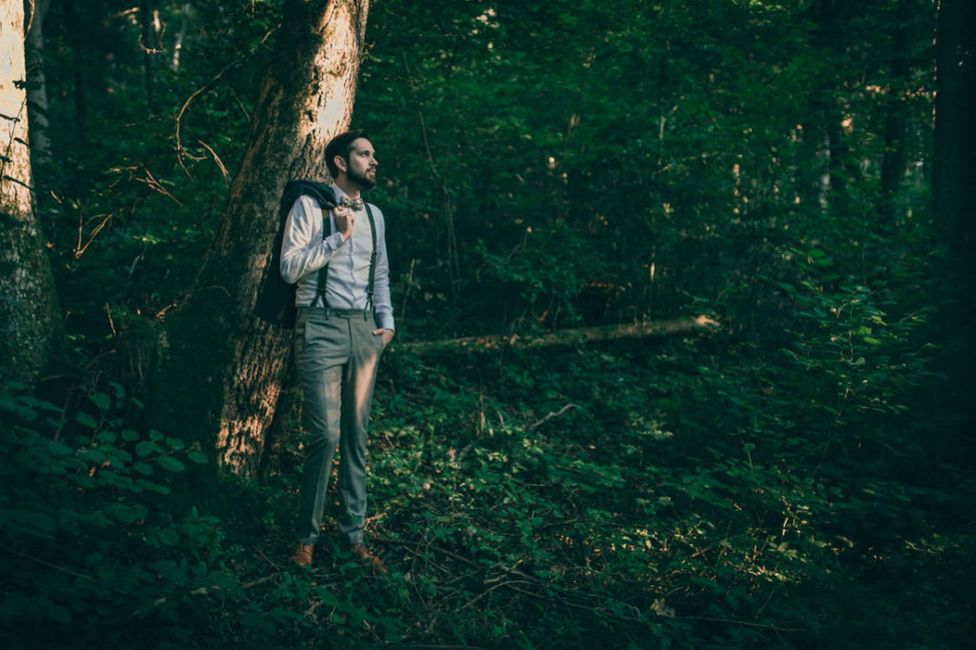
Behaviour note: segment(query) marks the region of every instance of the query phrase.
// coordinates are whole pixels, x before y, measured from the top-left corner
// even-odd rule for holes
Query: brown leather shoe
[[[388,571],[381,559],[370,551],[363,543],[350,544],[350,551],[364,564],[371,568],[375,575],[387,575]]]
[[[314,549],[314,545],[310,544],[298,543],[294,552],[289,561],[298,566],[305,568],[311,567],[313,559]]]

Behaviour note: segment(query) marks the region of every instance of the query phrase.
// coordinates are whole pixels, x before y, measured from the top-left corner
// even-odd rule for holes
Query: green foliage
[[[6,589],[0,612],[1,635],[14,645],[24,642],[47,645],[60,642],[121,644],[139,637],[150,640],[159,626],[167,626],[193,608],[194,590],[227,589],[236,584],[232,576],[210,566],[221,558],[222,535],[217,518],[201,515],[194,507],[180,515],[166,505],[172,492],[174,477],[186,469],[183,459],[199,462],[199,456],[188,455],[183,441],[152,430],[145,434],[123,427],[120,414],[134,403],[119,383],[111,383],[110,392],[96,391],[88,395],[88,405],[71,418],[60,407],[36,398],[24,386],[7,385],[0,394],[0,420],[3,424],[0,452],[7,461],[0,485],[0,544],[4,558],[0,568]],[[186,630],[175,630],[176,639],[186,635]]]
[[[146,56],[137,14],[108,3],[54,3],[44,31],[54,164],[35,166],[39,210],[52,253],[74,355],[66,376],[0,390],[0,583],[0,642],[9,647],[369,647],[373,646],[803,648],[961,647],[972,634],[973,482],[945,445],[933,359],[939,348],[931,266],[938,216],[930,213],[933,6],[921,2],[905,23],[894,0],[810,2],[376,2],[371,6],[353,126],[368,128],[379,152],[381,181],[371,197],[387,214],[399,337],[408,340],[468,333],[523,332],[709,312],[724,323],[719,338],[421,357],[393,348],[385,355],[372,421],[369,539],[394,570],[388,578],[371,577],[334,539],[321,544],[311,573],[287,568],[300,458],[297,435],[286,426],[263,485],[240,484],[211,470],[207,432],[152,429],[142,401],[181,387],[153,385],[154,354],[221,218],[227,186],[243,155],[281,8],[274,0],[158,2],[166,51]],[[897,148],[906,156],[894,197],[886,197],[880,169]],[[896,75],[891,56],[900,29],[908,29],[909,71]],[[184,17],[188,24],[178,69],[166,64]],[[898,106],[905,108],[905,135],[888,137]],[[144,67],[155,56],[152,102]]]

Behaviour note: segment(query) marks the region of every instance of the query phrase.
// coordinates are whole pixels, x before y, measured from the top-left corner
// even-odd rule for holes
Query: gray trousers
[[[298,375],[303,392],[303,427],[310,438],[306,448],[301,487],[300,508],[296,529],[297,541],[313,545],[319,536],[325,506],[327,486],[336,449],[340,448],[339,489],[342,507],[338,530],[350,544],[362,542],[367,501],[366,490],[366,456],[369,413],[379,360],[384,348],[381,337],[371,334],[376,327],[372,312],[364,318],[364,311],[342,311],[303,307],[298,310],[294,340]]]

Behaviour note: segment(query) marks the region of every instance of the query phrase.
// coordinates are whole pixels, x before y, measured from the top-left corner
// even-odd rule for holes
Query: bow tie
[[[363,201],[361,198],[352,199],[348,197],[343,197],[340,201],[340,206],[349,208],[350,209],[356,211],[363,209],[364,206]]]

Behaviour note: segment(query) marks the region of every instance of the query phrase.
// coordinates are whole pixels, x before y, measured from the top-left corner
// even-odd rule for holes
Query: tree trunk
[[[883,228],[893,229],[897,215],[896,210],[897,196],[907,163],[906,136],[909,113],[909,106],[905,98],[905,92],[909,83],[912,24],[914,4],[913,0],[899,0],[896,16],[896,28],[892,43],[892,51],[890,57],[890,78],[886,100],[884,139],[885,146],[881,168],[881,194],[879,205]]]
[[[141,44],[144,56],[144,64],[145,82],[147,101],[151,112],[155,112],[156,103],[155,92],[155,66],[159,50],[157,22],[158,16],[154,0],[142,0],[140,7],[140,18],[142,31]]]
[[[50,0],[37,0],[34,4],[34,14],[30,21],[27,46],[27,73],[29,82],[27,92],[30,121],[30,145],[34,164],[47,164],[50,160],[50,146],[48,112],[47,87],[44,66],[44,53],[43,22],[50,5]]]
[[[972,398],[973,387],[976,383],[976,347],[973,334],[976,321],[976,222],[976,182],[976,124],[970,115],[976,102],[976,5],[970,0],[941,0],[937,27],[937,85],[933,195],[935,216],[941,226],[947,252],[947,269],[939,284],[945,291],[947,308],[943,315],[946,373],[948,377],[949,411],[958,419],[958,442],[967,446],[970,460],[974,451],[973,428],[976,424],[976,402]]]
[[[75,4],[77,0],[65,0],[62,6],[63,14],[63,20],[66,26],[65,40],[71,49],[72,63],[70,67],[73,84],[73,95],[75,111],[75,134],[78,143],[85,143],[87,139],[88,97],[88,73],[92,63],[84,40],[84,35],[90,33],[91,24],[89,18],[89,14],[83,8],[79,11]]]
[[[188,29],[190,13],[192,9],[191,5],[187,1],[182,8],[182,12],[181,27],[174,40],[171,56],[170,67],[173,71],[178,71],[180,64],[180,59],[184,41],[186,37]]]
[[[241,167],[232,184],[221,226],[204,260],[194,291],[171,318],[167,333],[171,345],[163,374],[165,382],[155,387],[165,410],[178,418],[180,429],[186,432],[216,433],[217,461],[239,474],[252,478],[258,468],[266,436],[280,396],[291,349],[287,334],[251,316],[263,270],[270,259],[272,242],[278,222],[278,204],[286,181],[296,178],[326,179],[324,149],[330,138],[347,129],[351,117],[369,0],[303,2],[294,0],[287,3],[271,66],[264,78],[250,140]]]
[[[63,340],[61,319],[51,267],[43,246],[33,208],[32,179],[29,144],[24,37],[23,0],[1,0],[0,7],[0,276],[0,380],[11,379],[30,382],[35,379],[59,348]]]

